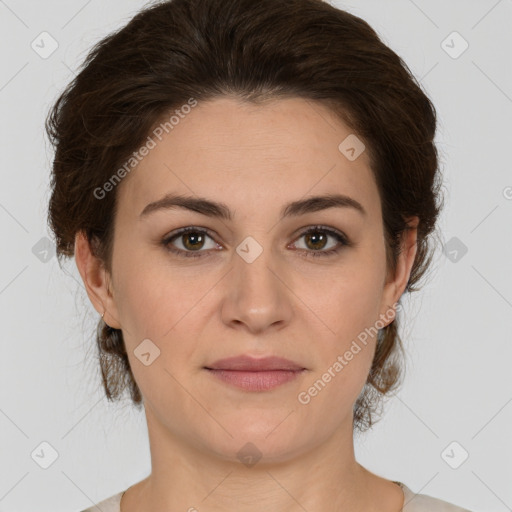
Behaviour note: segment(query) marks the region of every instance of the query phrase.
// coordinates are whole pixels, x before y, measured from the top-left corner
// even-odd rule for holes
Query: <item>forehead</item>
[[[355,197],[371,215],[380,202],[367,151],[363,151],[354,159],[347,158],[346,148],[359,143],[346,125],[325,106],[313,101],[299,98],[280,99],[261,105],[248,104],[233,98],[224,97],[200,103],[187,113],[173,119],[175,123],[160,131],[159,138],[152,133],[153,147],[122,183],[120,205],[127,215],[138,215],[147,204],[170,192],[214,198],[232,206],[239,212],[251,206],[256,208],[263,201],[277,200],[276,209],[283,203],[306,196],[330,193],[340,193]],[[362,147],[354,147],[359,152]]]

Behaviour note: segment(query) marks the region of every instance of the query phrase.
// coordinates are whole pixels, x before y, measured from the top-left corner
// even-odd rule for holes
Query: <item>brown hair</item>
[[[364,20],[319,0],[169,0],[146,6],[125,26],[97,43],[88,54],[79,73],[53,105],[46,121],[46,132],[55,149],[48,220],[56,239],[58,259],[73,256],[75,235],[81,230],[110,273],[117,188],[98,200],[94,191],[103,186],[143,143],[154,126],[171,110],[187,103],[192,98],[200,102],[229,94],[255,104],[286,97],[297,97],[317,101],[329,107],[366,145],[381,198],[388,268],[394,271],[401,239],[409,217],[419,216],[417,253],[406,289],[411,292],[430,265],[433,254],[430,242],[441,207],[437,151],[433,141],[436,129],[436,110],[402,59],[385,45]],[[391,323],[379,331],[376,351],[366,384],[354,406],[354,426],[362,432],[371,426],[380,399],[396,388],[403,373],[403,349],[398,332],[398,313]],[[104,388],[109,400],[116,400],[127,386],[134,404],[141,406],[142,396],[131,371],[121,330],[113,329],[100,320],[96,333]]]

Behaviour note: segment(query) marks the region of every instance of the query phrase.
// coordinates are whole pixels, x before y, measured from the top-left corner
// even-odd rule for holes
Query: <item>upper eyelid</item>
[[[345,233],[335,228],[322,225],[311,225],[306,227],[301,228],[293,240],[292,243],[309,232],[315,230],[328,232],[328,236],[338,236],[348,244],[349,243],[349,239]],[[210,237],[213,241],[219,245],[222,245],[214,239],[216,237],[210,229],[197,226],[187,226],[183,228],[180,228],[175,232],[165,236],[163,240],[167,243],[172,243],[170,242],[189,232],[200,232],[205,234]]]

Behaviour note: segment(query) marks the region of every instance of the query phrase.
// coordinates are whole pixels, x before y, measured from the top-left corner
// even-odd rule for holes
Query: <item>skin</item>
[[[199,104],[175,126],[118,186],[119,208],[115,221],[112,275],[92,255],[86,239],[78,233],[75,243],[76,262],[92,304],[110,326],[123,330],[131,367],[143,395],[151,449],[152,473],[123,494],[122,512],[161,510],[250,511],[286,512],[304,510],[396,512],[403,507],[403,493],[397,485],[365,469],[354,459],[352,409],[367,379],[377,340],[370,337],[367,344],[308,404],[299,403],[297,395],[311,387],[363,331],[388,314],[405,289],[416,252],[417,218],[412,218],[394,276],[387,272],[380,198],[365,151],[353,162],[338,150],[338,145],[352,132],[324,106],[298,98],[280,99],[257,107],[227,96]],[[267,392],[245,392],[216,379],[202,367],[218,359],[241,354],[282,356],[299,363],[308,370],[293,381]],[[169,192],[203,197],[224,203],[234,212],[232,222],[181,209],[161,210],[139,219],[142,208]],[[334,192],[346,194],[364,205],[366,216],[351,208],[331,208],[279,221],[281,206],[291,201]],[[212,231],[202,245],[181,235],[172,241],[176,249],[199,247],[204,256],[190,259],[170,253],[160,242],[173,231],[190,225]],[[341,247],[339,253],[323,257],[308,257],[308,253],[328,250],[339,244],[331,235],[323,246],[300,234],[317,224],[342,231],[354,245]],[[159,347],[161,355],[146,367],[133,352],[146,337]],[[260,256],[248,264],[235,249],[249,235],[264,248]],[[251,467],[241,463],[236,453],[249,441],[261,452],[261,459]]]

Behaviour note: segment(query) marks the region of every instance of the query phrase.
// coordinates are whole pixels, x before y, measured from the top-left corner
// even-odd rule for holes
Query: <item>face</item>
[[[227,459],[237,459],[240,448],[251,441],[266,459],[276,461],[311,449],[334,435],[352,433],[352,409],[370,370],[376,339],[367,333],[392,321],[392,306],[405,288],[415,251],[407,252],[393,277],[387,275],[380,197],[365,151],[350,160],[338,147],[352,132],[324,106],[297,98],[275,101],[259,107],[225,97],[198,104],[158,143],[118,187],[119,207],[116,217],[111,277],[88,284],[89,296],[109,325],[122,329],[132,370],[143,395],[148,420],[175,440]],[[267,390],[248,390],[224,381],[206,368],[219,359],[246,354],[254,357],[277,356],[286,358],[306,369],[287,382]],[[147,207],[168,194],[220,203],[232,217],[213,215],[214,207],[196,212],[182,206]],[[343,204],[308,203],[302,208],[286,208],[288,204],[326,195],[341,195],[351,198]],[[84,268],[84,250],[77,246],[77,263]],[[180,229],[192,227],[191,233],[179,234]]]

